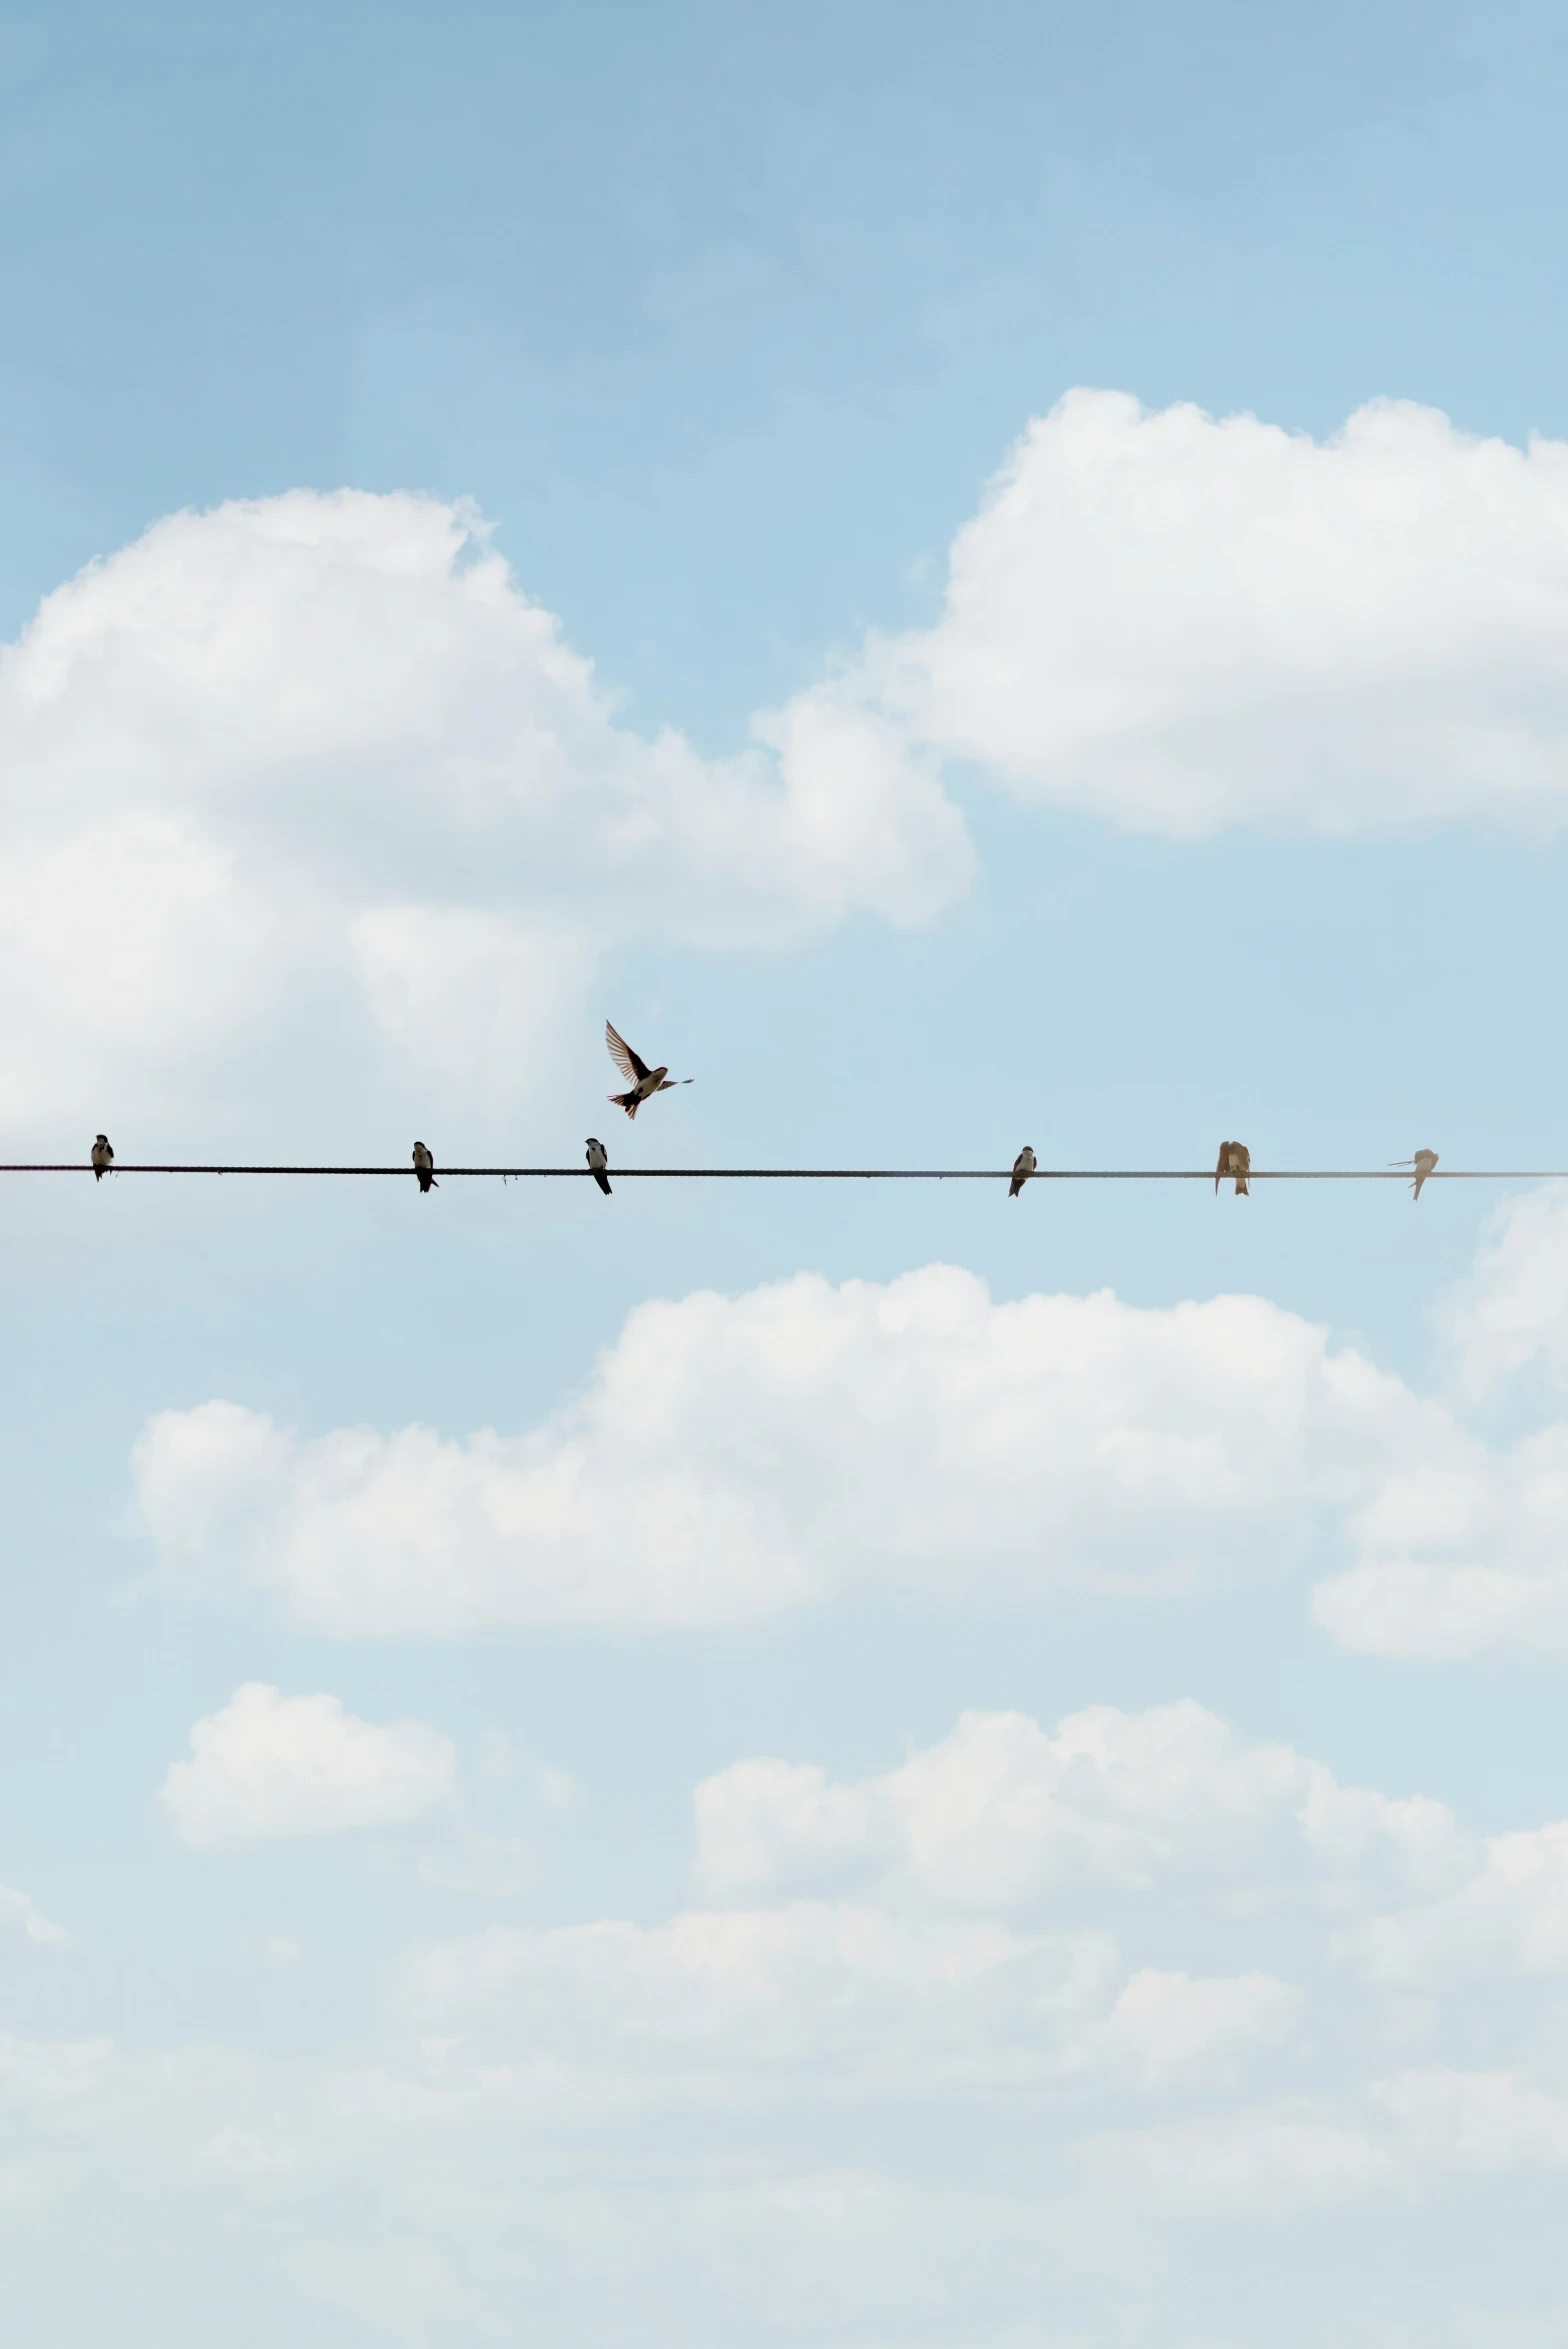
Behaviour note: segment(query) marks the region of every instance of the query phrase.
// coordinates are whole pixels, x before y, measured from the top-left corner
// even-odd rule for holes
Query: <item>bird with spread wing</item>
[[[612,1061],[628,1081],[631,1088],[627,1093],[608,1096],[612,1104],[622,1107],[629,1119],[634,1119],[640,1106],[658,1092],[695,1080],[669,1080],[667,1066],[650,1067],[625,1042],[608,1020],[606,1026],[607,1047]]]

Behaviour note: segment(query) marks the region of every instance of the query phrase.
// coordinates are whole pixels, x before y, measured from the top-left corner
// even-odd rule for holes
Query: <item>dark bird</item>
[[[412,1157],[421,1193],[426,1193],[434,1187],[439,1187],[435,1177],[433,1156],[424,1143],[416,1140],[413,1150]]]
[[[1012,1171],[1012,1179],[1008,1196],[1012,1198],[1018,1196],[1027,1180],[1034,1174],[1037,1161],[1032,1147],[1025,1145],[1015,1160]]]
[[[91,1162],[95,1175],[95,1180],[100,1181],[113,1164],[114,1152],[105,1135],[101,1133],[96,1136],[91,1153]]]
[[[1250,1152],[1245,1145],[1235,1141],[1223,1141],[1220,1147],[1215,1175],[1215,1192],[1217,1196],[1220,1180],[1227,1177],[1234,1177],[1235,1196],[1249,1195]]]
[[[604,1145],[597,1138],[589,1137],[586,1144],[586,1159],[597,1185],[606,1196],[611,1196],[611,1186],[606,1172],[608,1161]]]
[[[1424,1182],[1438,1164],[1438,1153],[1429,1149],[1418,1149],[1411,1159],[1397,1162],[1389,1162],[1392,1167],[1407,1167],[1414,1168],[1413,1199],[1418,1199]]]
[[[666,1066],[651,1068],[624,1041],[607,1020],[606,1025],[607,1047],[613,1062],[630,1083],[632,1089],[626,1093],[607,1097],[613,1104],[622,1107],[629,1118],[634,1119],[640,1106],[659,1091],[673,1088],[676,1083],[689,1084],[695,1080],[669,1080]]]

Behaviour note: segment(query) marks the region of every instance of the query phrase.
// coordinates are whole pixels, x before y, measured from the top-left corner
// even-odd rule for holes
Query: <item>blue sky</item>
[[[0,2212],[19,2332],[35,2343],[823,2343],[830,2349],[1390,2349],[1559,2341],[1568,2319],[1551,2252],[1568,2131],[1562,1668],[1568,1645],[1568,1204],[1550,1186],[1278,1187],[884,1187],[164,1185],[8,1177],[5,1632],[0,1654]],[[5,1157],[231,1157],[571,1161],[594,1131],[618,1164],[957,1164],[1202,1165],[1236,1132],[1262,1165],[1568,1165],[1559,1097],[1568,527],[1561,280],[1563,27],[1544,9],[977,6],[13,10],[0,23],[6,312],[0,395]],[[621,1120],[603,1019],[696,1084]]]

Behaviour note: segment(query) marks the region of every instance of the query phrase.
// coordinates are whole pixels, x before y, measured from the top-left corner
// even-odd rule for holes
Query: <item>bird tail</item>
[[[594,1170],[594,1179],[604,1195],[608,1196],[612,1195],[611,1185],[605,1172],[601,1170]]]
[[[1235,1180],[1235,1196],[1250,1196],[1249,1184],[1246,1175],[1238,1175]]]
[[[1418,1200],[1423,1183],[1426,1178],[1424,1173],[1415,1177],[1413,1185],[1413,1200]]]
[[[95,1177],[95,1181],[101,1181],[105,1170],[101,1168],[94,1168]]]
[[[634,1120],[639,1105],[637,1093],[633,1090],[621,1095],[612,1095],[607,1097],[611,1104],[622,1108],[630,1120]]]

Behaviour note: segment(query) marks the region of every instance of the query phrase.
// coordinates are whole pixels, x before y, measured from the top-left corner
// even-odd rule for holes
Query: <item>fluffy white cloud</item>
[[[1472,1397],[1488,1396],[1513,1374],[1537,1364],[1558,1380],[1568,1374],[1568,1186],[1548,1185],[1511,1199],[1493,1218],[1470,1277],[1446,1303],[1441,1319],[1462,1390]]]
[[[1070,1716],[1051,1734],[1021,1713],[969,1713],[950,1735],[882,1776],[835,1786],[819,1767],[766,1759],[745,1760],[703,1782],[695,1791],[696,1876],[711,1894],[738,1896],[848,1876],[875,1883],[886,1892],[972,1906],[1007,1907],[1085,1881],[1141,1890],[1161,1877],[1212,1878],[1252,1867],[1272,1832],[1287,1825],[1314,1862],[1336,1873],[1390,1861],[1405,1878],[1436,1887],[1454,1880],[1473,1850],[1448,1807],[1420,1796],[1403,1800],[1339,1785],[1327,1767],[1282,1745],[1248,1743],[1212,1712],[1189,1700],[1132,1714],[1101,1705]]]
[[[1531,1830],[1512,1831],[1489,1839],[1468,1879],[1439,1899],[1358,1924],[1340,1935],[1340,1952],[1358,1961],[1372,1980],[1397,1985],[1440,1983],[1468,1975],[1556,1975],[1568,1971],[1568,1820]]]
[[[1103,2189],[1145,2197],[1168,2215],[1190,2219],[1286,2216],[1379,2193],[1411,2194],[1445,2174],[1568,2168],[1568,2102],[1516,2073],[1463,2071],[1434,2066],[1371,2083],[1364,2100],[1294,2099],[1276,2105],[1104,2135],[1083,2146],[1084,2167]]]
[[[43,1915],[29,1896],[20,1891],[0,1884],[0,1919],[9,1922],[28,1939],[38,1944],[60,1946],[68,1944],[70,1938],[63,1928]]]
[[[716,946],[797,940],[860,908],[901,923],[922,918],[965,888],[972,860],[960,817],[918,765],[825,737],[808,712],[783,715],[739,758],[705,762],[674,732],[647,739],[615,723],[610,703],[549,614],[529,603],[469,510],[414,496],[300,492],[175,516],[53,593],[0,661],[0,970],[9,1011],[0,1051],[0,1110],[39,1117],[95,1092],[150,1108],[281,1020],[291,1021],[296,1098],[325,1037],[337,1081],[370,1030],[408,1069],[489,1102],[536,1075],[544,1036],[576,1013],[598,953],[643,938]]]
[[[159,1794],[180,1838],[192,1848],[207,1850],[391,1824],[423,1816],[449,1798],[455,1785],[456,1759],[452,1743],[428,1725],[410,1720],[379,1726],[357,1719],[331,1694],[284,1697],[275,1687],[253,1682],[239,1688],[226,1706],[192,1725],[192,1759],[172,1763]]]
[[[937,1265],[881,1285],[802,1276],[730,1299],[709,1293],[637,1307],[581,1402],[532,1434],[449,1441],[417,1426],[386,1436],[359,1429],[301,1441],[229,1402],[157,1416],[135,1454],[141,1510],[160,1547],[277,1585],[300,1617],[334,1632],[459,1631],[487,1621],[722,1622],[820,1598],[853,1577],[873,1574],[1145,1577],[1266,1566],[1300,1540],[1303,1516],[1359,1498],[1385,1462],[1440,1452],[1449,1423],[1353,1352],[1330,1353],[1324,1331],[1254,1297],[1144,1311],[1104,1294],[995,1303],[974,1275]]]
[[[1146,1967],[1128,1977],[1108,1933],[1020,1935],[995,1922],[932,1918],[856,1903],[803,1901],[763,1910],[688,1911],[652,1928],[621,1920],[545,1931],[500,1927],[429,1950],[411,1970],[407,1995],[422,2027],[461,2032],[473,2059],[490,2062],[533,2049],[587,2068],[650,2067],[666,2075],[664,2093],[754,2095],[764,2074],[796,2101],[874,2091],[899,2096],[929,2093],[935,2084],[1008,2093],[1040,2080],[1091,2075],[1150,2090],[1225,2073],[1247,2054],[1285,2039],[1295,2024],[1301,1997],[1295,1987],[1262,1973],[1199,1980]]]
[[[870,641],[852,672],[810,699],[829,727],[876,720],[894,752],[976,761],[1025,801],[1098,811],[1129,827],[1190,836],[1236,820],[1339,835],[1402,829],[1457,816],[1556,827],[1568,810],[1568,444],[1534,439],[1526,450],[1458,433],[1440,413],[1404,402],[1374,401],[1323,444],[1244,415],[1216,419],[1185,403],[1150,413],[1128,394],[1077,389],[1030,426],[952,549],[945,608],[933,628]]]

